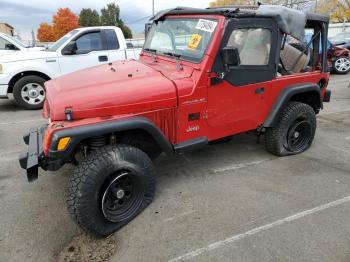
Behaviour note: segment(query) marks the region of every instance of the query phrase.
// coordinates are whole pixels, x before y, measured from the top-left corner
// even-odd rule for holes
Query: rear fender
[[[301,85],[296,85],[290,86],[285,88],[278,97],[273,106],[266,120],[263,125],[263,127],[272,127],[276,124],[278,120],[279,114],[287,104],[290,101],[300,101],[298,100],[294,100],[293,98],[301,97],[304,94],[310,96],[311,100],[308,104],[313,107],[315,111],[323,108],[321,92],[320,88],[317,84],[313,83],[306,83]]]

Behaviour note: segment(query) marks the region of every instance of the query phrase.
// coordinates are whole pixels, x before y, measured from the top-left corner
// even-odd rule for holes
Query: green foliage
[[[116,26],[120,27],[124,34],[125,38],[132,38],[132,32],[130,28],[124,24],[124,23],[120,17],[120,10],[119,6],[114,3],[109,3],[111,4],[107,4],[107,7],[104,7],[101,11],[101,24],[105,26]]]
[[[130,28],[124,24],[121,26],[120,27],[123,33],[125,38],[127,39],[131,39],[133,37],[132,32]]]
[[[80,26],[84,27],[93,26],[115,26],[120,27],[126,39],[127,38],[132,38],[132,32],[130,28],[126,25],[124,23],[120,17],[120,10],[119,6],[114,3],[110,3],[105,7],[101,9],[101,15],[99,15],[97,11],[89,8],[85,8],[81,10],[79,17],[79,22]]]
[[[82,9],[79,16],[79,22],[80,26],[84,27],[95,26],[100,26],[101,24],[100,17],[97,11],[89,8],[85,8],[87,9]]]
[[[120,21],[120,10],[119,6],[114,3],[107,4],[107,7],[102,8],[101,11],[101,21],[102,25],[107,26],[118,26]]]

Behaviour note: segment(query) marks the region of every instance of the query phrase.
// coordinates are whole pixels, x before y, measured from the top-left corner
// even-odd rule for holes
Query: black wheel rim
[[[312,127],[310,122],[305,120],[296,120],[290,127],[287,134],[287,149],[292,152],[298,152],[302,151],[308,147],[310,140],[311,142],[312,132]]]
[[[129,218],[138,210],[142,202],[144,190],[142,183],[138,176],[137,176],[130,171],[119,171],[119,172],[112,174],[110,181],[104,188],[102,191],[102,195],[101,206],[104,217],[108,220],[112,222],[119,222]]]

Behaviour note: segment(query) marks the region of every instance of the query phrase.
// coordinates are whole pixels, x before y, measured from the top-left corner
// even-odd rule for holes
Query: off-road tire
[[[350,72],[350,68],[349,64],[350,62],[350,58],[348,57],[337,57],[333,62],[333,72],[337,74],[346,74]],[[346,63],[346,65],[341,71],[339,67],[338,69],[337,62],[341,62],[339,61],[344,61],[341,63]]]
[[[152,202],[155,192],[155,172],[153,164],[149,157],[142,151],[134,147],[126,145],[118,145],[116,146],[106,146],[92,153],[83,160],[70,177],[67,189],[67,198],[68,210],[82,229],[100,236],[106,236],[118,230],[132,220]],[[105,196],[106,189],[111,182],[118,178],[120,172],[126,172],[130,172],[130,177],[139,183],[141,189],[135,193],[141,196],[135,203],[122,214],[123,218],[112,222],[111,220],[107,218],[104,212],[102,200]]]
[[[282,156],[293,155],[301,153],[308,149],[311,145],[313,141],[316,129],[316,118],[314,109],[310,106],[306,104],[297,102],[289,102],[280,114],[277,124],[273,127],[267,129],[265,135],[265,147],[267,151],[277,156]],[[299,140],[299,146],[293,146],[293,139]],[[295,128],[302,128],[295,139],[297,132]]]
[[[39,76],[32,75],[28,75],[21,78],[16,82],[13,88],[13,95],[17,105],[23,108],[31,110],[37,109],[41,109],[43,107],[44,101],[44,100],[41,102],[37,104],[31,104],[22,97],[21,92],[25,85],[32,83],[37,84],[44,88],[44,84],[46,81],[45,79]]]

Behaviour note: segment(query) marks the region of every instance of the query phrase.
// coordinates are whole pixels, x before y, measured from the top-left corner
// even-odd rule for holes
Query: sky
[[[31,39],[30,33],[32,30],[36,31],[40,24],[40,23],[45,22],[51,23],[53,14],[55,13],[58,8],[67,7],[77,14],[78,14],[82,8],[90,8],[95,9],[98,11],[107,4],[114,1],[112,0],[102,0],[98,1],[94,0],[75,1],[71,0],[56,0],[52,1],[38,0],[32,0],[28,1],[20,0],[0,0],[0,22],[4,22],[13,25],[17,33],[22,39],[27,40]],[[121,10],[121,16],[123,20],[133,31],[133,33],[140,33],[143,31],[145,22],[149,19],[145,18],[152,14],[152,0],[118,0],[114,3],[118,4]],[[210,0],[193,0],[192,2],[187,0],[155,0],[155,12],[165,9],[180,6],[187,6],[201,8],[209,6]]]

